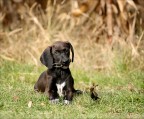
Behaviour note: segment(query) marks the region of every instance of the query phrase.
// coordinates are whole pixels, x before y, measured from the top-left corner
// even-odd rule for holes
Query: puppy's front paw
[[[56,104],[59,103],[59,99],[54,99],[50,100],[51,105],[52,104]]]
[[[72,102],[68,100],[64,100],[64,104],[66,104],[67,105],[71,103]]]

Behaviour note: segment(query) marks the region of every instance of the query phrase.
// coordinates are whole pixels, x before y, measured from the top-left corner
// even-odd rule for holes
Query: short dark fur
[[[71,60],[73,63],[74,59],[74,51],[72,45],[68,42],[56,41],[53,45],[46,48],[42,54],[40,58],[40,61],[49,69],[45,71],[40,75],[40,76],[34,87],[34,90],[37,91],[45,92],[48,96],[50,101],[51,100],[54,100],[58,98],[59,96],[57,92],[58,88],[57,90],[56,84],[60,84],[65,81],[66,84],[63,89],[64,100],[72,101],[73,97],[73,95],[76,91],[76,93],[81,93],[81,91],[77,90],[74,89],[74,81],[70,71],[69,67]],[[70,49],[72,53],[72,61],[70,58]]]

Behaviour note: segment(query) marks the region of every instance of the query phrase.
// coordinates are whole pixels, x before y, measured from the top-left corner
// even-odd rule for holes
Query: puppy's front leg
[[[58,96],[56,85],[55,86],[53,82],[51,82],[50,84],[49,82],[49,87],[48,92],[50,103],[54,103],[54,104],[59,102],[59,94]]]
[[[70,104],[71,100],[72,102],[73,97],[73,93],[72,89],[68,89],[67,88],[66,93],[64,97],[64,104]]]
[[[70,75],[68,79],[66,81],[65,93],[64,98],[64,104],[70,104],[71,100],[72,102],[73,97],[74,83],[73,77]]]
[[[50,103],[55,104],[59,102],[59,97],[56,91],[52,90],[50,90],[49,93],[49,97]]]

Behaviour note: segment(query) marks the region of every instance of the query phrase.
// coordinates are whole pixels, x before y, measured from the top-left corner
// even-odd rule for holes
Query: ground
[[[39,118],[58,119],[84,119],[107,118],[111,119],[114,118],[137,118],[141,119],[144,118],[144,95],[143,97],[144,89],[144,72],[139,70],[131,71],[124,71],[118,70],[118,72],[112,73],[104,71],[84,71],[81,69],[77,69],[71,68],[72,74],[75,80],[75,85],[76,89],[80,89],[87,92],[81,95],[75,97],[71,105],[64,105],[62,102],[58,104],[50,104],[47,97],[44,94],[36,93],[33,91],[34,84],[42,71],[46,69],[44,66],[36,66],[31,64],[14,62],[8,61],[2,61],[0,65],[0,85],[1,83],[0,90],[0,118],[7,119],[30,119],[34,118],[35,119]],[[94,102],[90,97],[89,91],[87,87],[93,82],[98,84],[97,91],[99,95],[100,99]]]

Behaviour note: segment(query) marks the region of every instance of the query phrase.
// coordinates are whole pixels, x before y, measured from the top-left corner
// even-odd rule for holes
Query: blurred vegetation
[[[124,65],[129,68],[135,67],[143,69],[144,55],[144,10],[143,8],[144,2],[140,0],[68,0],[31,0],[33,1],[25,0],[8,0],[10,1],[1,0],[0,3],[0,59],[5,60],[25,62],[34,63],[35,65],[39,65],[39,57],[41,53],[47,46],[52,44],[55,40],[67,40],[71,42],[74,47],[75,51],[75,57],[76,61],[74,67],[81,67],[84,69],[91,69],[101,70],[106,69],[111,70],[116,68],[118,64]]]
[[[143,95],[144,91],[144,7],[144,0],[0,0],[0,85],[1,94],[0,99],[0,118],[51,118],[71,119],[73,116],[77,119],[84,118],[144,118],[144,99]],[[33,86],[40,74],[42,72],[47,68],[40,65],[39,58],[43,50],[57,40],[65,41],[66,40],[70,41],[74,48],[75,54],[75,61],[70,65],[71,67],[72,74],[75,80],[75,87],[87,92],[92,83],[98,84],[97,90],[100,100],[96,101],[96,102],[90,99],[90,94],[88,93],[74,98],[72,105],[66,106],[61,103],[56,105],[49,104],[46,95],[34,93]]]
[[[137,70],[133,72],[125,71],[121,67],[117,73],[112,72],[106,73],[94,71],[86,71],[75,69],[71,69],[73,76],[75,80],[75,88],[83,90],[85,92],[83,95],[75,96],[73,102],[69,105],[65,105],[61,102],[57,104],[50,104],[47,97],[43,94],[39,93],[35,93],[33,89],[34,84],[39,76],[39,74],[46,69],[43,67],[37,67],[31,64],[26,64],[15,62],[3,61],[0,65],[0,82],[1,86],[0,87],[0,119],[30,119],[34,118],[37,119],[41,118],[50,119],[73,119],[71,118],[79,119],[81,118],[86,119],[91,118],[89,119],[102,118],[110,119],[121,118],[123,119],[128,118],[133,118],[144,119],[144,95],[143,97],[144,89],[144,79],[143,81],[144,73]],[[92,82],[99,85],[96,90],[101,100],[93,101],[91,98],[88,89],[91,85]]]

